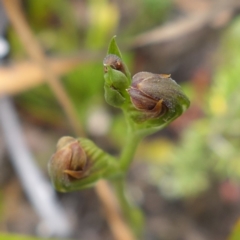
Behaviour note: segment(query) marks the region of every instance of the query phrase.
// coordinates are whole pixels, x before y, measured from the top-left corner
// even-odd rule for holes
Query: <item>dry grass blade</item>
[[[42,83],[46,77],[42,67],[38,64],[32,61],[24,61],[22,62],[16,63],[5,66],[0,66],[0,94],[5,94],[12,95],[17,94],[30,89],[37,86]],[[49,68],[53,70],[57,76],[62,75],[73,69],[80,64],[84,59],[84,62],[89,61],[85,56],[75,56],[77,57],[59,58],[48,58],[47,61],[49,64]],[[93,57],[90,58],[93,59]]]

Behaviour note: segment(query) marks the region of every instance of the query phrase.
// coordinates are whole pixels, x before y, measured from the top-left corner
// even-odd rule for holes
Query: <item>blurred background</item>
[[[47,171],[47,163],[54,151],[57,140],[64,135],[74,135],[61,106],[46,81],[52,72],[61,82],[74,105],[79,122],[86,133],[97,145],[112,154],[117,155],[124,142],[125,122],[120,111],[109,106],[104,102],[102,60],[106,53],[108,44],[113,35],[117,35],[117,41],[132,74],[141,71],[148,71],[156,73],[169,73],[180,84],[191,101],[191,106],[184,114],[165,129],[145,139],[140,145],[128,175],[128,186],[133,199],[144,212],[146,219],[145,239],[154,240],[240,240],[240,195],[240,10],[240,0],[74,0],[6,1],[0,2],[0,229],[3,234],[9,233],[40,236],[44,237],[55,236],[77,239],[106,240],[113,239],[99,201],[93,189],[63,194],[55,193],[50,186]],[[21,12],[45,56],[34,54],[35,45],[23,38],[28,35],[21,26],[15,2],[21,5]],[[50,67],[51,71],[44,71],[44,66]],[[0,235],[0,239],[8,239],[6,235]],[[42,191],[38,198],[37,190]],[[53,222],[59,223],[55,227]]]

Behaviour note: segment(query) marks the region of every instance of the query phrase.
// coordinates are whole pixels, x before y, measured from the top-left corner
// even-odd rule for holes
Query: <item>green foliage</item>
[[[145,21],[148,21],[144,23],[148,25],[148,28],[152,27],[156,24],[164,20],[165,16],[166,17],[170,10],[172,5],[172,0],[160,0],[162,1],[156,0],[140,0],[139,2],[142,6],[140,11],[142,11],[141,14],[143,15],[141,19]],[[151,16],[151,18],[148,17]]]
[[[216,71],[211,89],[206,100],[203,104],[203,108],[207,116],[194,122],[184,133],[182,140],[179,146],[172,149],[173,153],[168,161],[169,164],[161,164],[157,169],[155,165],[151,171],[154,183],[157,183],[163,193],[167,196],[176,198],[195,195],[202,191],[206,190],[211,184],[213,180],[221,181],[227,179],[234,181],[240,181],[240,154],[239,150],[240,146],[239,142],[240,130],[240,94],[239,96],[240,86],[239,77],[240,73],[239,69],[240,57],[238,53],[240,50],[239,40],[240,41],[239,29],[240,25],[239,17],[226,32],[222,44],[222,48],[219,54],[219,58],[221,63]]]
[[[61,0],[56,0],[50,1],[46,0],[38,1],[33,1],[29,0],[24,2],[24,8],[26,15],[27,20],[31,27],[34,31],[41,43],[44,49],[52,53],[67,53],[75,51],[79,48],[79,39],[80,33],[77,27],[76,22],[73,16],[70,5],[67,1]],[[8,39],[11,45],[11,54],[14,58],[18,57],[19,58],[24,55],[22,44],[20,43],[16,32],[14,32],[11,28],[8,32]]]
[[[104,76],[105,80],[104,91],[105,89],[105,99],[108,104],[117,107],[121,107],[124,103],[126,99],[124,97],[123,93],[128,85],[128,81],[125,75],[121,72],[115,70],[108,66],[107,68],[107,72]],[[125,88],[123,87],[126,86]]]
[[[229,238],[227,239],[230,240],[239,240],[240,238],[240,221],[239,219],[233,229],[232,233],[231,233]]]
[[[117,56],[121,59],[122,59],[122,55],[120,51],[118,46],[117,45],[116,40],[116,36],[114,36],[110,42],[107,53],[110,54],[116,55]]]
[[[133,15],[132,20],[129,24],[125,29],[126,34],[129,35],[137,34],[143,32],[144,30],[153,28],[158,26],[168,17],[173,5],[173,1],[171,0],[139,0],[134,2],[132,7],[132,11],[134,11]]]
[[[43,238],[39,238],[35,237],[27,236],[14,234],[0,233],[0,240],[43,240]],[[49,240],[51,240],[50,238]]]
[[[90,18],[89,24],[87,30],[85,42],[86,47],[93,49],[98,49],[104,47],[110,36],[111,37],[114,33],[115,29],[116,29],[119,22],[119,11],[114,1],[109,2],[108,0],[94,1],[96,0],[88,0],[88,7]]]
[[[72,71],[63,76],[63,84],[65,88],[72,100],[76,108],[79,118],[85,127],[88,115],[88,111],[91,106],[98,106],[103,104],[103,79],[101,76],[103,71],[102,66],[98,63],[93,62],[89,63],[83,64]],[[61,126],[65,125],[63,114],[53,94],[47,85],[43,83],[43,85],[25,92],[20,95],[16,98],[19,105],[24,106],[25,111],[30,115],[37,119],[41,121],[52,125]]]
[[[101,64],[95,62],[91,62],[93,63],[84,64],[80,66],[74,70],[63,77],[63,83],[76,108],[81,123],[85,126],[87,119],[89,111],[88,110],[93,106],[97,106],[102,105],[104,100],[103,97],[103,79],[102,74],[103,70]]]
[[[62,120],[63,116],[62,112],[53,95],[53,94],[47,85],[48,84],[44,84],[42,85],[29,91],[27,91],[16,97],[16,100],[20,106],[24,104],[24,111],[33,117],[41,121],[57,126],[61,126],[62,124]]]
[[[72,13],[71,5],[67,1],[61,0],[54,0],[50,1],[46,0],[39,1],[35,1],[27,0],[26,5],[27,18],[32,20],[28,23],[30,23],[31,27],[35,30],[41,42],[46,49],[52,52],[64,53],[78,49],[79,45],[79,33],[76,22]]]

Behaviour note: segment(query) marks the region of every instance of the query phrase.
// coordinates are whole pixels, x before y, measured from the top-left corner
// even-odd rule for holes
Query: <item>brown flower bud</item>
[[[141,117],[143,121],[148,119],[157,118],[161,117],[167,113],[169,116],[166,118],[171,118],[175,113],[182,102],[186,101],[186,106],[190,102],[182,92],[181,88],[175,81],[170,78],[170,75],[164,74],[156,74],[148,72],[139,72],[133,76],[131,86],[128,90],[133,106],[144,114],[145,117]]]
[[[126,75],[126,72],[125,67],[121,59],[117,56],[113,54],[110,54],[106,56],[103,61],[104,71],[105,72],[106,72],[108,71],[107,67],[110,66],[110,67],[123,73]]]
[[[49,172],[53,182],[57,188],[64,185],[67,186],[69,182],[75,179],[79,179],[84,177],[84,175],[87,163],[87,157],[85,152],[81,146],[78,140],[71,137],[62,137],[58,142],[55,154],[51,158],[48,166],[49,168]]]

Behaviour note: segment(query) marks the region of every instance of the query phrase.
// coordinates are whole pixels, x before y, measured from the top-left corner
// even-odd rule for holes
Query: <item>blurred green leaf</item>
[[[79,30],[76,20],[72,11],[72,5],[68,1],[60,0],[54,0],[50,1],[46,0],[38,1],[32,1],[26,0],[24,6],[24,8],[27,20],[36,35],[43,46],[47,51],[60,53],[67,53],[75,51],[79,48],[80,37]],[[9,40],[12,47],[11,51],[15,57],[17,53],[23,53],[21,45],[19,43],[17,33],[10,31],[8,35],[9,35]]]
[[[111,40],[108,48],[108,52],[107,53],[109,54],[113,54],[117,56],[121,59],[122,59],[122,55],[120,51],[116,42],[116,36],[114,36]]]
[[[123,35],[126,35],[126,37],[129,37],[129,35],[135,35],[161,25],[169,16],[174,5],[173,4],[173,0],[139,0],[134,2],[137,4],[129,4],[131,8],[132,13],[131,17],[131,21],[129,21],[127,26],[125,26]]]
[[[40,238],[28,236],[14,234],[0,233],[0,240],[42,240],[47,238]]]
[[[239,240],[240,238],[240,221],[239,219],[235,226],[231,234],[230,233],[230,238],[229,236],[228,240]]]
[[[70,97],[74,104],[78,114],[79,118],[84,125],[86,123],[88,114],[88,110],[91,106],[100,105],[104,103],[103,96],[103,79],[102,75],[103,71],[101,63],[93,63],[84,64],[70,72],[63,77],[63,84]],[[59,126],[66,124],[64,118],[62,111],[49,87],[45,84],[42,85],[23,93],[16,98],[18,105],[26,112],[35,119],[40,121],[44,123],[48,123],[52,125]]]
[[[94,1],[96,0],[88,0],[88,5],[89,23],[86,34],[86,47],[96,49],[98,49],[106,46],[106,43],[110,37],[114,34],[116,28],[117,28],[119,21],[119,9],[114,1],[102,0]]]

